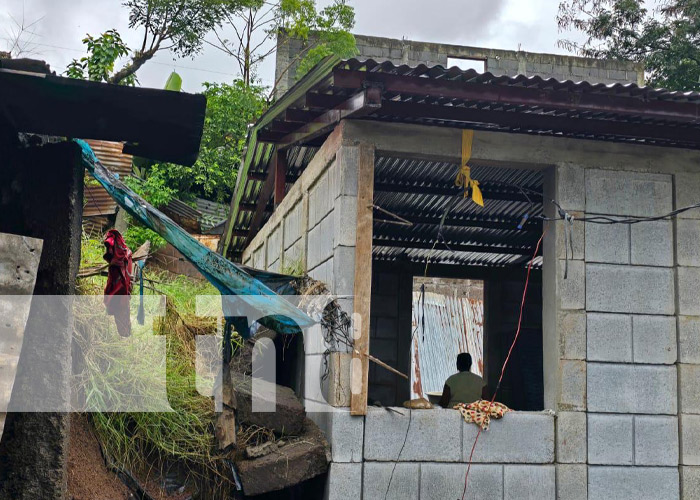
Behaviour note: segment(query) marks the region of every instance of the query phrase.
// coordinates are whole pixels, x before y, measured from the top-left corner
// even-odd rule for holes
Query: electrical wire
[[[491,405],[494,403],[504,375],[505,370],[521,331],[524,307],[529,283],[530,276],[534,261],[536,258],[541,244],[546,233],[546,227],[537,243],[533,256],[528,265],[525,283],[520,308],[518,323],[515,336],[502,366],[501,372],[487,411],[489,414]],[[475,439],[470,453],[467,470],[465,476],[464,487],[461,499],[464,500],[466,494],[470,469],[472,464],[473,455],[480,436],[483,429],[480,427]]]

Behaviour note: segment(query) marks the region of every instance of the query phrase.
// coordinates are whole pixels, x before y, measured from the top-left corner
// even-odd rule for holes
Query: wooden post
[[[367,411],[370,329],[370,316],[372,265],[373,214],[374,172],[375,152],[374,147],[364,144],[359,145],[358,166],[357,221],[355,258],[354,299],[353,330],[354,340],[353,358],[351,365],[351,415],[366,415]]]
[[[274,204],[276,208],[282,201],[285,195],[287,166],[287,151],[278,151],[275,155],[275,161],[273,165],[275,170],[274,173],[275,178],[274,181]]]

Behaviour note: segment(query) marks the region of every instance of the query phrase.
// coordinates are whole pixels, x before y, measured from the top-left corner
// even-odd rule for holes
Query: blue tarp
[[[238,296],[228,298],[224,302],[226,316],[248,317],[251,322],[257,320],[263,325],[282,334],[293,334],[315,323],[312,319],[284,298],[278,295],[270,288],[244,270],[242,266],[237,265],[203,245],[168,217],[147,202],[123,183],[113,174],[102,165],[90,147],[84,140],[74,140],[82,148],[82,162],[91,175],[100,183],[111,197],[134,218],[150,229],[157,233],[172,245],[186,258],[225,296]],[[275,280],[273,286],[283,293],[288,293],[292,287],[276,287],[280,282],[280,276],[255,270],[259,276],[272,276]]]

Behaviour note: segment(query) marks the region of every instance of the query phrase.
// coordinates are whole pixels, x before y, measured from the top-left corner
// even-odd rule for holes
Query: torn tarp
[[[157,233],[170,243],[186,258],[225,296],[239,296],[233,307],[230,300],[225,301],[225,314],[233,316],[263,317],[258,322],[269,328],[283,334],[293,334],[315,323],[312,319],[259,280],[247,273],[244,269],[204,246],[169,218],[130,189],[101,164],[88,144],[83,140],[74,140],[82,148],[82,161],[89,172],[104,188],[113,199],[132,216],[147,227]]]

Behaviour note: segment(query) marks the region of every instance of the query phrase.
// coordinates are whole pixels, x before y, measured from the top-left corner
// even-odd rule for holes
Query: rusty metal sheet
[[[103,165],[112,172],[118,174],[120,178],[130,175],[132,171],[132,155],[122,153],[123,143],[118,142],[94,140],[85,141],[89,144]],[[116,203],[101,186],[94,184],[86,184],[84,195],[85,205],[83,211],[83,216],[85,217],[110,215],[116,212]]]

